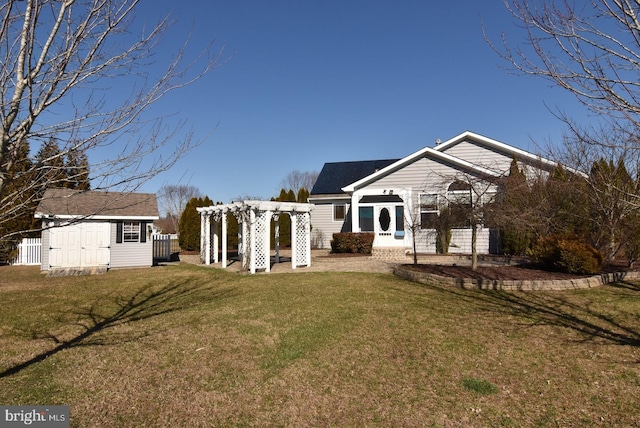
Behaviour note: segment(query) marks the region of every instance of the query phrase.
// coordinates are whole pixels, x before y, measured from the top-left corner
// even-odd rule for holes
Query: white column
[[[297,265],[297,246],[295,241],[297,230],[297,213],[294,211],[290,213],[291,221],[291,257],[292,269],[296,269]]]
[[[351,232],[356,233],[360,232],[359,217],[359,196],[354,192],[351,197]]]
[[[280,262],[279,253],[279,242],[280,244],[279,235],[280,231],[279,224],[279,215],[277,214],[273,216],[274,222],[274,236],[275,258],[275,263],[279,263]]]
[[[205,220],[205,264],[210,266],[211,258],[211,238],[210,234],[211,230],[211,214],[207,213]]]
[[[305,243],[307,251],[306,252],[307,257],[306,258],[306,266],[309,267],[311,266],[311,234],[310,236],[311,231],[310,222],[310,213],[304,213],[303,217],[305,221]]]
[[[213,251],[213,261],[214,263],[218,263],[219,259],[218,252],[219,241],[218,230],[218,220],[214,218],[214,222],[213,220],[211,227],[213,228],[213,243],[212,247]],[[217,219],[218,215],[216,215]]]
[[[266,211],[265,215],[264,236],[264,250],[265,254],[264,254],[266,265],[265,272],[270,272],[270,224],[272,213],[271,211]]]
[[[256,263],[255,258],[256,254],[255,229],[255,224],[256,220],[255,217],[255,213],[253,209],[249,209],[250,214],[249,237],[249,249],[250,271],[251,274],[255,274],[256,270]]]
[[[226,212],[223,211],[221,215],[222,229],[222,251],[221,258],[222,256],[221,265],[222,269],[227,267],[227,217]]]
[[[200,212],[201,221],[200,236],[200,260],[204,262],[205,257],[204,253],[205,249],[205,216],[208,215],[204,212]]]

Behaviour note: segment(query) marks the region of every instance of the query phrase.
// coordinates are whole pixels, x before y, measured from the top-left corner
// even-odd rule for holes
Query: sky
[[[565,127],[549,110],[559,109],[574,115],[585,115],[573,97],[543,79],[515,74],[484,40],[483,27],[491,40],[500,43],[503,32],[514,47],[524,43],[523,35],[501,0],[415,1],[352,0],[190,1],[156,0],[143,2],[136,19],[149,25],[168,13],[177,20],[162,42],[160,58],[178,49],[190,33],[189,52],[196,54],[214,41],[213,49],[224,48],[222,64],[203,78],[151,107],[149,114],[188,120],[188,126],[202,143],[169,170],[144,185],[142,191],[157,192],[164,183],[194,185],[215,201],[228,202],[244,197],[268,198],[278,195],[284,178],[292,171],[320,171],[325,162],[400,158],[468,130],[540,154],[548,144],[560,144]]]

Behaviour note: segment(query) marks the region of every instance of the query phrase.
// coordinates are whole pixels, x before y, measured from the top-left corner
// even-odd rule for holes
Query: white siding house
[[[498,179],[508,174],[510,165],[515,156],[520,167],[529,174],[548,171],[557,166],[554,162],[504,143],[470,132],[465,132],[433,148],[426,147],[401,159],[395,160],[325,163],[308,201],[316,206],[311,216],[313,234],[324,248],[329,248],[333,232],[375,232],[374,248],[391,248],[406,252],[412,249],[413,239],[412,230],[415,234],[418,253],[436,253],[436,233],[428,225],[428,219],[439,214],[440,210],[452,199],[476,205],[488,202],[496,195]],[[449,253],[471,253],[471,224],[453,229]],[[499,240],[496,232],[479,223],[477,249],[479,254],[499,252]]]
[[[48,189],[35,212],[36,218],[41,218],[43,223],[41,269],[45,271],[53,269],[102,267],[111,268],[153,266],[152,240],[150,237],[151,223],[159,218],[156,198],[155,194],[82,191],[67,189]]]

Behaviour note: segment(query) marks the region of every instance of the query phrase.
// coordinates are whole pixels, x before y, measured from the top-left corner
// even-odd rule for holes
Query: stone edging
[[[447,277],[414,271],[400,265],[395,268],[393,273],[398,276],[412,281],[424,284],[443,285],[447,285],[465,289],[504,290],[516,291],[519,290],[560,290],[592,288],[624,280],[636,280],[640,279],[640,272],[619,272],[602,274],[593,276],[566,280],[490,280]]]

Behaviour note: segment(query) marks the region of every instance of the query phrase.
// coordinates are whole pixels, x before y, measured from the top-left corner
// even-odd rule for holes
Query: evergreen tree
[[[201,227],[200,215],[196,209],[198,207],[209,206],[214,205],[212,201],[207,195],[203,198],[192,198],[187,203],[180,219],[179,230],[180,230],[179,239],[179,244],[181,249],[187,251],[200,251],[200,233]]]
[[[68,152],[65,167],[67,180],[63,187],[80,190],[90,190],[89,169],[89,165],[88,158],[85,152],[76,150]]]
[[[32,163],[29,158],[29,144],[25,140],[17,149],[18,153],[17,157],[18,161],[14,163],[7,176],[5,190],[0,201],[0,208],[4,214],[0,217],[0,234],[3,238],[0,242],[0,262],[9,261],[16,255],[17,246],[24,237],[35,237],[34,233],[29,231],[37,228],[37,221],[34,217],[37,201],[32,182]]]

